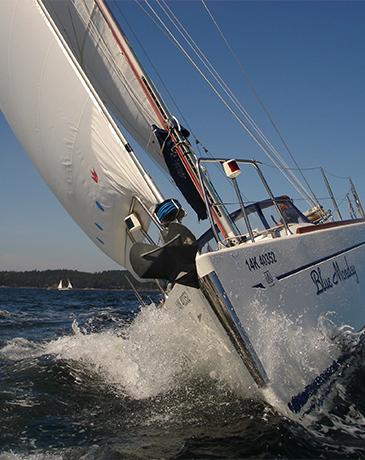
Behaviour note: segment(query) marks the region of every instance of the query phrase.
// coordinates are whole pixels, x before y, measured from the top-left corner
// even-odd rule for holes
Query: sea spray
[[[7,360],[18,361],[24,359],[35,358],[44,354],[46,349],[46,345],[40,344],[20,337],[9,340],[0,350],[0,357]]]
[[[276,409],[275,399],[265,396],[274,409],[263,401],[251,400],[252,392],[233,386],[240,369],[234,368],[229,351],[217,341],[212,330],[191,326],[191,337],[183,331],[190,325],[178,311],[154,312],[152,308],[135,315],[136,302],[125,293],[73,292],[73,302],[64,296],[55,302],[51,292],[39,290],[6,290],[6,299],[0,306],[12,313],[19,311],[18,303],[15,307],[8,301],[10,291],[16,300],[21,294],[27,301],[22,312],[33,321],[24,324],[21,317],[14,316],[11,328],[4,326],[0,345],[2,406],[0,412],[1,452],[8,456],[13,451],[17,459],[80,458],[90,459],[111,458],[192,458],[203,455],[219,458],[264,458],[268,457],[303,458],[363,458],[365,431],[364,358],[356,352],[354,371],[347,380],[347,370],[335,374],[330,394],[318,394],[318,399],[325,397],[321,405],[303,418],[288,417]],[[284,369],[289,356],[300,360],[292,369],[311,365],[311,352],[325,350],[330,341],[345,335],[344,345],[351,344],[355,333],[348,328],[318,328],[313,335],[306,335],[306,330],[300,320],[279,315],[272,318],[266,307],[258,305],[263,336],[266,341],[267,359],[271,358],[273,368],[277,365]],[[158,352],[151,353],[159,344],[162,360],[167,353],[163,345],[167,335],[178,342],[175,350],[173,342],[168,347],[177,362],[181,362],[180,372],[173,374],[170,387],[152,396],[134,398],[126,392],[110,367],[122,368],[125,349],[116,353],[113,349],[126,348],[128,339],[132,342],[128,349],[137,351],[136,364],[149,365],[137,354],[147,350],[141,342],[144,331],[150,331],[150,357],[158,359]],[[110,341],[110,351],[119,357],[103,367],[101,354]],[[179,361],[180,347],[191,360]],[[72,318],[78,319],[71,329]],[[280,362],[280,349],[285,354]],[[295,351],[303,351],[297,358]]]
[[[267,390],[268,402],[281,401],[280,407],[285,413],[289,395],[295,395],[303,390],[308,382],[315,378],[339,353],[338,347],[323,333],[319,326],[315,328],[305,327],[301,318],[293,319],[280,310],[280,306],[274,311],[265,305],[256,301],[249,306],[250,315],[245,326],[250,332],[250,337],[257,353],[269,377],[271,393]],[[272,393],[275,392],[275,398]]]
[[[36,343],[22,339],[11,340],[0,352],[10,359],[48,355],[54,355],[57,359],[77,362],[83,365],[122,395],[137,400],[154,397],[182,387],[196,378],[222,385],[245,398],[255,398],[260,394],[250,380],[242,380],[242,369],[233,358],[232,352],[224,346],[215,332],[192,321],[184,311],[177,307],[159,308],[152,304],[143,308],[131,323],[115,321],[110,324],[108,315],[104,312],[103,321],[110,325],[107,329],[95,330],[95,318],[81,326],[74,320],[71,327],[73,333],[43,344]],[[295,322],[278,311],[269,313],[265,305],[257,303],[251,307],[256,319],[247,325],[259,356],[270,378],[270,389],[266,391],[264,397],[271,404],[286,412],[286,394],[295,394],[304,389],[306,380],[317,377],[324,362],[330,362],[339,350],[323,333],[323,321],[318,329],[305,330],[299,322]]]
[[[154,397],[179,387],[197,376],[225,384],[231,388],[237,388],[238,375],[239,369],[231,369],[231,352],[223,346],[214,331],[200,327],[197,323],[190,320],[181,309],[174,307],[167,309],[151,305],[143,308],[133,322],[122,330],[118,329],[95,333],[85,333],[75,322],[72,327],[74,335],[62,337],[48,344],[45,351],[62,359],[78,361],[88,366],[108,383],[119,389],[121,393],[135,400]]]

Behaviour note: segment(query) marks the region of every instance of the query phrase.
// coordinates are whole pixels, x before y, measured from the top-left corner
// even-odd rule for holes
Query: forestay
[[[0,107],[17,137],[47,183],[73,218],[95,243],[108,255],[123,266],[128,266],[130,241],[127,236],[124,218],[128,213],[133,195],[138,195],[148,207],[158,202],[158,194],[144,177],[143,171],[126,145],[126,141],[108,120],[105,110],[69,54],[36,0],[0,0]]]
[[[153,133],[152,125],[163,127],[166,121],[166,115],[157,94],[152,90],[152,84],[144,73],[129,45],[102,0],[72,0],[64,1],[42,0],[43,3],[101,98],[109,109],[129,132],[145,151],[149,153],[156,162],[166,170],[166,165],[158,143]]]

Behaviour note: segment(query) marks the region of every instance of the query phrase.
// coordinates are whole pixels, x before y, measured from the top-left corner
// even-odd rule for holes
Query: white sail
[[[189,204],[195,211],[200,219],[206,219],[206,208],[203,200],[198,177],[193,165],[195,165],[195,156],[188,146],[185,136],[189,133],[177,123],[177,127],[167,141],[166,134],[175,123],[163,101],[139,63],[134,53],[103,0],[72,0],[64,1],[42,0],[42,2],[81,66],[106,105],[116,118],[129,132],[142,147],[172,178]]]
[[[57,289],[60,290],[62,290],[63,289],[62,278],[59,282]]]
[[[67,289],[72,289],[73,287],[71,281],[68,279]]]
[[[157,94],[153,91],[152,86],[135,57],[127,41],[118,28],[103,1],[97,0],[74,0],[64,1],[42,0],[45,6],[58,27],[73,53],[102,99],[107,106],[145,151],[149,153],[159,165],[166,169],[166,165],[158,142],[153,134],[152,125],[163,127],[166,120],[166,115]]]
[[[124,218],[128,215],[132,199],[136,194],[148,207],[157,202],[156,193],[146,180],[122,136],[109,121],[100,103],[55,31],[37,0],[0,0],[0,107],[17,137],[47,183],[68,212],[93,241],[108,255],[123,266],[129,267],[129,249],[131,242],[127,236]]]

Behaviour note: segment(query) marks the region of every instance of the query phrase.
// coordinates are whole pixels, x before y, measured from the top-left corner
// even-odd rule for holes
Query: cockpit
[[[254,239],[268,237],[274,238],[281,236],[284,229],[283,217],[286,224],[290,227],[294,225],[312,225],[309,220],[294,204],[290,197],[283,195],[273,199],[268,199],[249,204],[244,207],[245,213],[250,222]],[[250,241],[250,237],[245,226],[244,217],[242,208],[240,208],[230,214],[231,219],[237,227],[237,232],[242,242]],[[215,226],[215,233],[211,228],[202,235],[198,240],[198,244],[201,252],[205,252],[210,249],[215,238],[214,233],[220,234],[219,227]],[[280,215],[278,212],[279,207]]]

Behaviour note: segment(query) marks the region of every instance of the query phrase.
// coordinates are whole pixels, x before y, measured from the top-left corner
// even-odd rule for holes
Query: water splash
[[[28,455],[26,454],[19,454],[11,452],[5,452],[1,454],[0,455],[0,460],[62,460],[66,457],[62,456],[64,455],[58,454],[39,453],[33,454]]]
[[[0,358],[15,361],[19,361],[24,359],[35,358],[43,355],[46,349],[46,345],[40,344],[20,337],[9,340],[0,350]]]
[[[89,332],[74,321],[72,326],[73,334],[45,343],[40,344],[21,338],[10,340],[0,351],[2,357],[12,360],[18,360],[38,357],[44,355],[53,355],[59,360],[67,360],[82,364],[120,392],[120,394],[136,400],[150,398],[184,386],[187,382],[200,377],[214,382],[218,385],[227,382],[235,386],[237,370],[230,368],[231,356],[213,332],[208,330],[202,335],[200,326],[193,322],[178,308],[163,309],[150,305],[142,309],[132,323],[121,327],[119,323],[109,329],[98,332]]]
[[[125,395],[136,400],[154,397],[185,385],[189,381],[199,377],[219,383],[225,382],[229,385],[235,386],[235,370],[230,368],[230,352],[219,342],[219,338],[211,330],[202,335],[200,327],[189,319],[180,308],[163,309],[151,305],[144,308],[129,326],[98,333],[87,333],[74,322],[73,327],[74,335],[63,337],[49,343],[45,348],[45,353],[54,354],[60,359],[72,360],[82,362]]]
[[[46,343],[37,343],[20,338],[9,341],[0,351],[0,355],[12,360],[52,355],[59,359],[77,363],[82,365],[109,385],[120,395],[136,400],[151,398],[182,388],[190,382],[199,379],[206,382],[211,382],[217,387],[224,387],[244,398],[256,398],[259,394],[250,381],[242,381],[241,369],[234,365],[232,353],[219,339],[214,330],[204,329],[198,323],[191,320],[184,310],[176,307],[158,308],[152,304],[143,308],[130,324],[112,317],[103,311],[103,320],[96,323],[108,322],[109,328],[95,331],[95,318],[86,322],[86,327],[80,327],[75,319],[72,325],[73,334],[64,336]],[[268,314],[268,308],[258,303],[251,307],[254,312],[252,323],[246,325],[252,337],[258,337],[254,345],[270,378],[271,386],[264,391],[264,398],[273,406],[287,414],[288,395],[293,395],[302,390],[308,382],[319,374],[325,365],[336,357],[340,346],[345,340],[349,344],[354,336],[348,328],[337,328],[322,317],[317,329],[306,329],[298,321],[294,321],[278,311]],[[332,340],[336,335],[337,341]]]
[[[285,456],[289,452],[314,457],[323,454],[324,458],[361,458],[365,453],[363,442],[365,435],[365,395],[362,389],[364,367],[356,372],[348,378],[344,373],[332,384],[331,405],[328,397],[317,411],[302,419],[284,417],[275,393],[265,397],[274,408],[262,401],[252,400],[253,392],[235,385],[239,371],[234,366],[231,354],[214,333],[186,317],[186,311],[177,308],[166,309],[150,306],[142,309],[136,317],[118,314],[119,309],[103,308],[90,312],[85,304],[85,310],[71,326],[67,309],[68,334],[56,339],[40,342],[18,338],[7,341],[0,346],[0,355],[7,375],[4,390],[4,425],[13,434],[3,454],[7,460],[43,460],[63,458],[111,458],[121,452],[127,457],[132,452],[140,452],[141,458],[162,457],[169,451],[177,455],[182,451],[187,458],[200,454],[200,446],[207,442],[212,455],[223,459],[233,447],[236,457],[261,456],[268,452]],[[259,351],[273,376],[274,383],[279,383],[285,368],[301,382],[303,377],[299,372],[316,372],[316,356],[352,346],[360,338],[348,328],[338,328],[325,317],[314,331],[307,331],[302,323],[279,314],[273,315],[262,305],[257,304],[255,312],[259,320],[257,332],[264,340]],[[32,453],[10,452],[19,442],[17,417],[22,417],[23,435],[23,449],[34,449]],[[52,446],[66,445],[68,449],[42,450]],[[156,432],[160,449],[156,450]],[[263,445],[257,442],[258,437],[267,444]],[[37,433],[32,427],[41,427]]]

